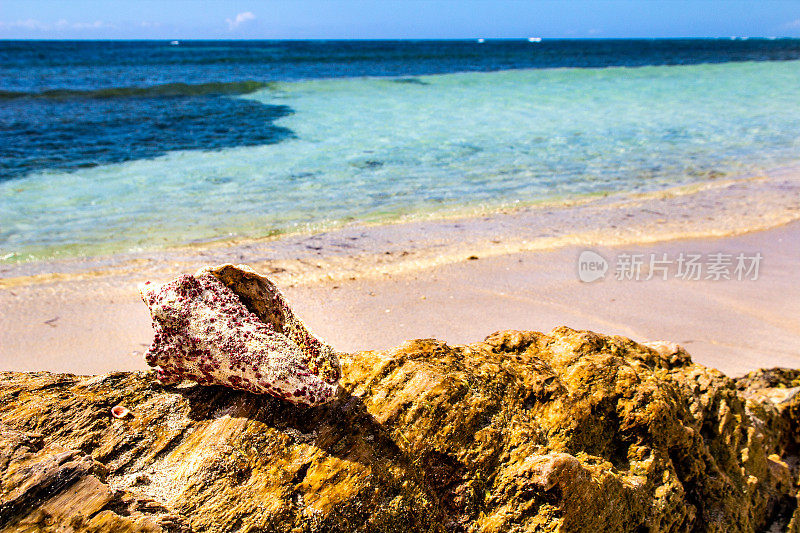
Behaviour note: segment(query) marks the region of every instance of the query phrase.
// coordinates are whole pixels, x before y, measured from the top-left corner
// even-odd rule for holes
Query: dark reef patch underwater
[[[152,158],[177,150],[214,150],[239,146],[250,146],[276,143],[293,135],[289,129],[274,125],[274,121],[293,112],[288,106],[272,105],[228,96],[250,92],[265,87],[265,83],[249,82],[190,84],[177,83],[147,87],[133,87],[87,90],[53,90],[38,92],[0,92],[0,143],[4,146],[0,166],[0,180],[18,177],[37,170],[72,170],[112,163]]]

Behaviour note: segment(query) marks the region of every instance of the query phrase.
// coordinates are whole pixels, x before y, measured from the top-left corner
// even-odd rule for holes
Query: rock
[[[332,348],[314,337],[294,315],[275,285],[246,266],[223,265],[199,270],[194,276],[183,275],[161,286],[145,283],[140,288],[141,295],[151,312],[155,334],[152,345],[146,356],[147,364],[158,367],[158,378],[163,383],[177,383],[183,380],[191,380],[203,385],[222,385],[259,394],[270,394],[298,405],[313,406],[332,401],[338,387],[339,362]]]
[[[559,328],[548,334],[513,331],[495,333],[480,343],[454,347],[432,339],[411,341],[393,350],[341,354],[342,386],[333,402],[305,409],[272,397],[216,386],[160,385],[151,373],[116,373],[98,377],[13,372],[0,375],[0,531],[36,531],[362,532],[679,531],[798,531],[797,493],[798,395],[774,392],[793,388],[800,372],[788,370],[761,371],[736,380],[694,363],[682,348],[654,349],[625,338]],[[122,404],[131,411],[123,420],[111,417],[110,408]]]

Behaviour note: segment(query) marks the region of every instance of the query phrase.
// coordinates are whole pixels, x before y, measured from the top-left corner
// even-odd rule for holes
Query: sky
[[[528,37],[561,38],[787,36],[800,37],[800,0],[390,0],[0,0],[0,39],[310,39],[517,38]]]

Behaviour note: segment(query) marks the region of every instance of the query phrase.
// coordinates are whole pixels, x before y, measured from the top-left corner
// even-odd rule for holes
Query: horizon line
[[[522,37],[357,37],[353,38],[337,37],[294,37],[274,38],[262,37],[202,38],[194,37],[190,38],[172,37],[153,38],[145,37],[67,38],[4,37],[0,37],[0,41],[93,41],[97,42],[110,41],[184,41],[188,42],[197,41],[342,41],[479,41],[526,41],[531,38],[541,39],[541,41],[602,41],[625,40],[730,40],[735,41],[758,40],[800,40],[800,36],[780,35],[771,35],[767,36],[757,35],[703,36],[672,36],[644,37],[638,36],[618,37],[548,37],[531,35]]]

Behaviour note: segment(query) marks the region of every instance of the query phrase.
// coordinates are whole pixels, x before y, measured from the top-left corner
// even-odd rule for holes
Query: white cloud
[[[97,20],[93,22],[78,22],[74,23],[71,27],[74,29],[97,29],[110,26],[101,21]]]
[[[246,22],[254,20],[256,17],[251,11],[244,12],[238,13],[234,19],[227,18],[226,21],[230,30],[234,30]]]
[[[14,22],[0,22],[0,28],[5,29],[20,28],[25,29],[38,30],[42,30],[49,29],[49,25],[47,25],[35,19],[28,19],[24,20],[18,20]]]
[[[91,22],[77,22],[71,23],[65,19],[60,19],[54,23],[44,22],[34,19],[27,19],[25,20],[19,20],[12,22],[4,22],[0,21],[0,29],[18,29],[42,31],[64,30],[68,29],[85,30],[89,30],[115,27],[114,25],[98,20]]]
[[[782,26],[785,28],[788,29],[796,29],[800,28],[800,19],[795,19],[795,20],[788,22]]]

